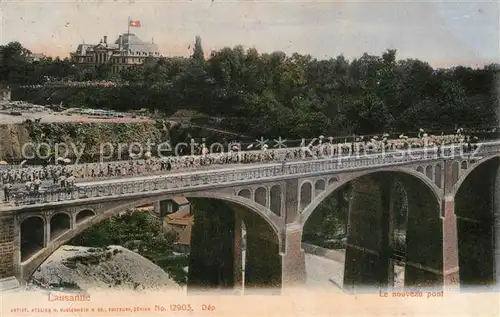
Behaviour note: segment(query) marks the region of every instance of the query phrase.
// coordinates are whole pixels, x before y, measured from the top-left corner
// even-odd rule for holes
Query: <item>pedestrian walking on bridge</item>
[[[34,191],[37,192],[38,192],[41,184],[42,183],[40,179],[38,178],[37,178],[33,181]]]
[[[10,190],[12,187],[12,185],[10,184],[5,184],[4,187],[4,200],[5,202],[9,202],[10,198]]]

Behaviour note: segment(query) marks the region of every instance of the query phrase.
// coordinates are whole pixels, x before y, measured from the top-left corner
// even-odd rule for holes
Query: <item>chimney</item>
[[[103,39],[104,39],[104,43],[107,44],[107,36],[104,36]]]

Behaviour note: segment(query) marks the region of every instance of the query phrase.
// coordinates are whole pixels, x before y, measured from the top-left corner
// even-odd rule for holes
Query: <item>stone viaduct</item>
[[[472,154],[450,149],[440,154],[429,150],[413,150],[397,157],[386,153],[345,159],[333,158],[300,161],[286,164],[247,165],[237,169],[224,169],[179,173],[139,179],[110,180],[81,186],[74,192],[39,196],[0,210],[0,278],[26,282],[36,270],[55,250],[83,231],[104,220],[135,207],[156,203],[157,208],[164,208],[164,202],[176,196],[224,201],[234,212],[223,215],[225,227],[211,235],[224,234],[228,237],[226,252],[212,255],[221,259],[220,275],[226,276],[227,287],[240,287],[242,278],[241,231],[243,222],[247,232],[245,289],[268,287],[273,289],[304,284],[306,279],[304,252],[301,247],[303,228],[315,208],[330,195],[349,185],[350,191],[347,241],[344,280],[344,289],[355,292],[366,286],[386,288],[392,279],[389,267],[393,258],[390,222],[394,205],[393,190],[395,182],[402,184],[408,196],[405,280],[405,287],[429,286],[437,288],[495,284],[499,271],[495,266],[495,233],[498,229],[498,213],[500,209],[500,142],[479,143],[479,150]],[[202,262],[196,267],[190,267],[190,271],[203,272]],[[202,239],[193,235],[191,243],[203,243]]]

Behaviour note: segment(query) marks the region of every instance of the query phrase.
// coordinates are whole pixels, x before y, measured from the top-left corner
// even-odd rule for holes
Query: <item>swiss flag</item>
[[[129,22],[129,26],[132,27],[141,27],[141,22],[138,20],[132,20],[130,21]]]

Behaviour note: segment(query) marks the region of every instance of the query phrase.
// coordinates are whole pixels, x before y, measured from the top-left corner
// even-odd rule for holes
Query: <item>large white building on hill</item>
[[[157,45],[152,41],[149,43],[142,41],[139,37],[132,33],[126,33],[119,36],[117,40],[113,43],[108,43],[107,36],[105,36],[101,39],[99,44],[79,44],[77,50],[71,54],[72,61],[76,64],[98,65],[103,64],[111,64],[113,73],[119,72],[123,69],[136,65],[140,65],[144,63],[148,57],[157,58],[161,56]]]

